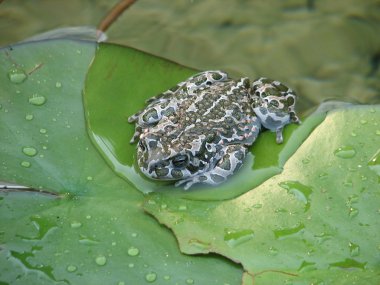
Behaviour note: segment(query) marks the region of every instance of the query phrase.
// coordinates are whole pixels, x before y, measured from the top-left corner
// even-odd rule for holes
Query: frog
[[[262,131],[269,130],[276,133],[276,140],[279,144],[283,142],[283,130],[286,125],[300,122],[295,110],[297,96],[295,92],[281,82],[263,77],[253,81],[246,77],[232,79],[226,72],[218,70],[209,70],[194,75],[146,101],[146,107],[132,115],[128,119],[128,123],[135,123],[135,131],[130,143],[137,143],[137,151],[136,158],[138,167],[145,176],[153,180],[174,181],[176,186],[182,186],[186,190],[196,184],[205,184],[214,186],[224,182],[241,168],[251,145],[255,142]]]

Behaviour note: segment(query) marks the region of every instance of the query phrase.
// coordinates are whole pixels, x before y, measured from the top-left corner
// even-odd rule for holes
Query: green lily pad
[[[294,125],[286,127],[284,134],[285,142],[280,145],[276,144],[274,134],[269,132],[262,134],[252,148],[241,170],[225,183],[216,187],[197,185],[187,192],[181,187],[174,187],[172,183],[149,180],[139,172],[136,162],[136,145],[128,143],[134,134],[134,124],[128,124],[127,118],[145,106],[145,100],[166,90],[193,75],[198,71],[131,49],[127,49],[116,45],[101,45],[87,77],[84,97],[86,113],[90,136],[100,152],[114,171],[144,193],[155,191],[162,192],[168,192],[172,195],[198,200],[221,200],[235,197],[255,187],[273,175],[280,173],[285,162],[294,152],[310,133],[325,117],[324,113],[313,114],[298,128]]]
[[[282,173],[271,178],[256,188],[234,199],[227,201],[205,201],[199,202],[186,199],[179,199],[167,193],[151,193],[145,204],[145,209],[173,231],[180,245],[181,251],[188,254],[217,253],[242,264],[246,272],[243,280],[244,284],[284,284],[354,284],[358,283],[375,284],[380,283],[380,250],[378,234],[380,230],[379,209],[380,201],[380,178],[378,170],[380,152],[379,143],[380,105],[374,106],[359,106],[332,111],[327,116],[286,163]]]
[[[192,257],[180,253],[176,241],[170,232],[142,210],[144,195],[114,173],[93,146],[86,132],[83,105],[81,96],[86,74],[90,64],[94,58],[97,47],[96,43],[66,40],[50,40],[17,45],[0,50],[0,180],[33,187],[35,191],[0,191],[0,284],[143,284],[147,283],[162,284],[236,284],[241,282],[242,269],[228,260],[217,256]]]

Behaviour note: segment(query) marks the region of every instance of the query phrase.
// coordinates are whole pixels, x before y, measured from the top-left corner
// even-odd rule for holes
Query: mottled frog
[[[144,174],[152,179],[177,181],[175,186],[182,185],[187,189],[196,183],[203,183],[215,185],[224,181],[240,168],[248,151],[248,147],[254,143],[262,129],[267,129],[276,132],[276,140],[278,144],[283,141],[282,132],[284,126],[290,123],[300,123],[295,111],[296,94],[289,88],[277,81],[261,78],[251,83],[247,77],[236,80],[229,78],[227,74],[221,71],[206,71],[193,76],[165,92],[148,100],[147,105],[144,109],[129,117],[129,122],[137,124],[131,143],[138,141],[137,152],[137,158],[139,167]]]

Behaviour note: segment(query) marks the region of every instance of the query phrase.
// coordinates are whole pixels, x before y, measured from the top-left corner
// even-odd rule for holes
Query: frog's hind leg
[[[232,175],[238,170],[239,170],[245,157],[247,152],[247,148],[242,145],[228,145],[224,155],[217,163],[213,169],[190,178],[178,181],[174,186],[178,186],[184,184],[184,189],[186,190],[190,188],[194,184],[198,183],[202,183],[212,185],[217,185],[227,180],[228,177]]]

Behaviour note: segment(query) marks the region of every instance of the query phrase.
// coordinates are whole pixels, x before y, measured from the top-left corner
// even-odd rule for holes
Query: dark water
[[[266,1],[192,0],[173,1],[169,0],[141,0],[132,6],[108,31],[109,41],[129,45],[201,70],[216,69],[226,70],[234,76],[248,76],[252,78],[264,76],[284,81],[301,95],[299,110],[305,110],[320,103],[326,99],[335,98],[363,103],[380,103],[380,97],[380,5],[378,0],[340,0],[332,1],[312,0],[292,1],[270,0]],[[72,26],[96,26],[116,1],[73,1],[45,0],[31,1],[13,0],[0,3],[0,45],[12,43],[51,29]]]

